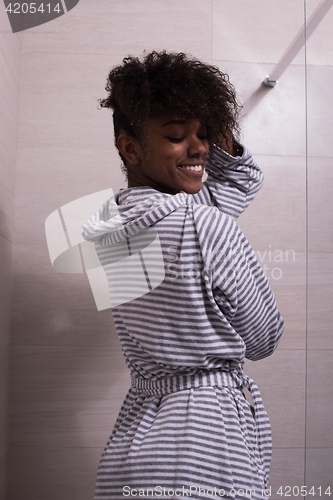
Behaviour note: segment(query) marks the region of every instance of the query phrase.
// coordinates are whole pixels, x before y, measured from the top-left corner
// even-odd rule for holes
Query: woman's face
[[[177,114],[167,113],[149,121],[146,138],[143,143],[138,145],[138,152],[140,159],[139,164],[131,166],[128,177],[129,187],[138,186],[150,186],[162,192],[173,194],[183,191],[190,194],[194,194],[201,190],[205,161],[209,150],[209,146],[206,136],[206,128],[197,119],[181,119]]]

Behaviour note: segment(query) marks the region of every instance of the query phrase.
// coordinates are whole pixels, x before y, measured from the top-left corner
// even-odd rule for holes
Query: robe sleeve
[[[246,348],[245,357],[253,361],[267,357],[273,353],[278,344],[284,328],[284,322],[280,313],[277,308],[274,296],[267,279],[256,258],[254,251],[236,223],[229,217],[216,209],[213,215],[207,207],[200,206],[196,209],[197,229],[203,257],[205,272],[205,278],[208,295],[215,306],[217,313],[227,320],[234,332],[242,338]]]
[[[261,359],[271,355],[275,350],[279,342],[284,329],[284,321],[277,307],[274,295],[272,291],[268,280],[260,266],[250,245],[237,226],[239,233],[239,241],[236,247],[233,251],[237,258],[236,271],[237,303],[236,312],[231,320],[231,324],[244,341],[246,346],[246,350],[245,357],[253,361]]]
[[[263,183],[263,175],[261,169],[254,161],[250,152],[242,143],[243,152],[241,156],[233,157],[217,146],[213,145],[206,161],[205,168],[208,174],[207,180],[203,183],[203,187],[198,194],[192,196],[196,203],[211,206],[215,206],[222,212],[232,217],[235,221],[247,207],[260,189]]]

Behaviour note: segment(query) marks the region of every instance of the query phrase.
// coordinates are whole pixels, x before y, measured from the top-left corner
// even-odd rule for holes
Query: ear
[[[119,136],[117,142],[118,147],[120,151],[124,157],[127,161],[129,163],[133,165],[138,165],[141,163],[141,159],[142,149],[137,139],[134,138],[128,134],[123,131]]]

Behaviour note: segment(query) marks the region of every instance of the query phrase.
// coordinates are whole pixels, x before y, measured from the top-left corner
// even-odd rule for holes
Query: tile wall
[[[13,241],[15,174],[19,105],[19,91],[22,36],[12,33],[6,13],[2,5],[0,11],[0,158],[0,500],[6,499],[8,436],[8,386],[9,382],[8,369],[12,296],[12,263]]]
[[[328,381],[332,378],[333,330],[333,232],[331,183],[333,179],[333,145],[332,141],[333,119],[332,114],[333,56],[331,50],[333,13],[331,11],[308,42],[307,49],[309,57],[308,78],[308,203],[308,252],[309,257],[308,270],[308,315],[307,326],[308,330],[307,357],[307,449],[306,472],[309,483],[314,484],[318,492],[321,487],[323,493],[328,493],[327,486],[333,486],[333,442],[331,430],[332,425],[333,403],[332,390]],[[322,61],[320,65],[314,64],[318,60]],[[326,58],[321,54],[326,51]]]
[[[272,357],[259,362],[246,364],[246,371],[259,385],[272,422],[274,451],[271,476],[272,498],[276,500],[278,487],[304,485],[304,469],[310,485],[323,487],[331,480],[332,444],[329,433],[332,398],[329,394],[331,339],[332,260],[331,209],[332,142],[330,138],[331,119],[327,111],[331,102],[332,30],[333,8],[309,43],[308,94],[305,90],[304,49],[295,59],[274,89],[265,92],[260,86],[302,26],[304,18],[304,1],[222,0],[122,0],[82,0],[67,15],[23,33],[20,114],[17,160],[15,237],[11,366],[11,408],[8,500],[88,500],[92,498],[98,461],[128,387],[129,379],[114,328],[110,310],[97,312],[86,276],[78,274],[59,274],[52,270],[46,246],[44,223],[49,214],[63,205],[88,194],[111,187],[116,191],[125,184],[113,144],[110,112],[97,109],[97,99],[103,96],[107,71],[129,53],[140,55],[143,50],[162,49],[188,52],[227,71],[245,107],[242,125],[243,139],[264,171],[266,184],[239,222],[271,280],[278,304],[286,320],[286,331],[278,349]],[[309,159],[306,163],[306,96],[308,100],[309,125],[308,129]],[[10,257],[10,241],[5,224],[1,238]],[[308,169],[309,231],[307,235],[306,175]],[[307,0],[308,16],[315,9],[319,0]],[[15,126],[15,117],[9,116],[7,128]],[[308,357],[306,353],[306,322],[308,318]],[[306,289],[306,269],[311,285]]]

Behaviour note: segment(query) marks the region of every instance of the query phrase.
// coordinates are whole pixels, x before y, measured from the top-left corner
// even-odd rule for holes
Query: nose
[[[189,139],[188,151],[188,155],[192,157],[202,157],[204,158],[208,152],[208,144],[206,139],[199,138],[197,134],[192,134]]]

